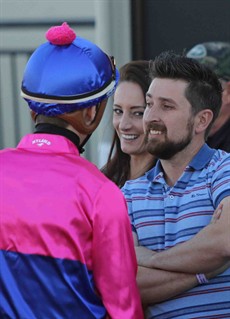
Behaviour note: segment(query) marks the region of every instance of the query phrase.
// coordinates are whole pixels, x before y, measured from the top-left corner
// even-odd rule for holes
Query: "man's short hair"
[[[196,60],[188,57],[184,54],[177,54],[171,51],[166,51],[157,56],[151,65],[150,72],[151,79],[158,78],[186,81],[189,84],[185,90],[185,96],[191,105],[193,114],[196,114],[204,109],[210,109],[213,113],[213,119],[205,133],[206,138],[210,130],[211,126],[219,114],[222,102],[222,86],[216,74],[208,67],[200,63]]]

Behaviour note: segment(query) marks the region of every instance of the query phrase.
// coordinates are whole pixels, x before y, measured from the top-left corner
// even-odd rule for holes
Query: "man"
[[[7,149],[0,152],[1,174],[0,235],[0,318],[49,319],[98,318],[136,319],[143,318],[141,303],[136,283],[136,260],[129,220],[123,195],[117,187],[110,181],[92,164],[78,155],[90,135],[98,126],[109,96],[114,92],[119,75],[113,61],[96,45],[76,35],[64,22],[62,26],[52,27],[47,33],[48,42],[37,48],[27,63],[22,84],[22,95],[28,103],[35,121],[35,133],[23,137],[16,149]]]
[[[123,188],[133,229],[133,233],[139,265],[137,278],[143,303],[146,307],[146,318],[184,318],[225,318],[230,317],[230,271],[228,263],[230,255],[230,235],[229,231],[230,223],[230,154],[220,150],[211,149],[204,142],[213,122],[218,115],[221,104],[221,85],[213,72],[196,61],[173,53],[166,52],[157,57],[152,66],[152,82],[147,93],[146,100],[147,105],[144,115],[144,127],[146,134],[148,151],[159,158],[156,166],[142,177],[133,181],[128,181]],[[211,220],[215,209],[217,210],[211,223]]]
[[[206,42],[195,46],[190,50],[188,51],[187,56],[193,58],[197,60],[201,63],[211,68],[218,76],[222,84],[223,90],[222,100],[222,104],[219,116],[214,123],[209,134],[207,141],[207,143],[210,147],[218,149],[222,149],[230,153],[230,43],[226,42]]]

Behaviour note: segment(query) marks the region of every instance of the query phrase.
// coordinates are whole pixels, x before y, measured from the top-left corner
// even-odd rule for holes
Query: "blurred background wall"
[[[15,146],[23,135],[33,131],[33,127],[27,106],[20,96],[21,79],[24,67],[29,56],[36,47],[46,41],[45,36],[47,29],[54,25],[60,24],[65,21],[74,29],[76,33],[96,43],[110,55],[114,55],[118,67],[132,59],[152,59],[163,50],[171,50],[180,51],[187,50],[197,43],[208,41],[230,41],[230,0],[67,0],[63,1],[53,0],[0,0],[0,148]],[[110,98],[103,120],[87,144],[84,156],[100,167],[105,163],[112,135],[112,98]]]
[[[67,0],[63,1],[49,0],[0,0],[0,148],[9,147],[14,147],[23,135],[33,131],[33,126],[26,103],[20,96],[21,81],[24,67],[28,58],[32,52],[37,46],[46,41],[45,37],[45,33],[51,26],[60,24],[65,21],[75,30],[76,34],[86,38],[96,43],[110,55],[115,56],[118,67],[125,63],[131,59],[131,55],[130,6],[129,0]],[[84,156],[93,161],[96,165],[101,166],[105,163],[112,134],[111,120],[112,112],[112,102],[110,100],[102,122],[87,144]]]

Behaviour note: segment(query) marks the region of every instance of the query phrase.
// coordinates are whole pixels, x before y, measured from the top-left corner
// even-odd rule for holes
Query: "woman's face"
[[[141,154],[146,152],[145,138],[143,128],[143,123],[142,119],[145,108],[145,97],[141,88],[137,83],[125,81],[119,84],[116,90],[114,95],[113,116],[113,125],[119,137],[122,151],[130,155],[134,155]]]

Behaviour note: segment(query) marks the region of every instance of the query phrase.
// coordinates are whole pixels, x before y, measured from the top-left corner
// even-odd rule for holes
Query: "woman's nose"
[[[120,122],[119,127],[121,130],[126,130],[132,127],[132,121],[128,115],[124,114],[123,113],[123,117],[122,115]]]

